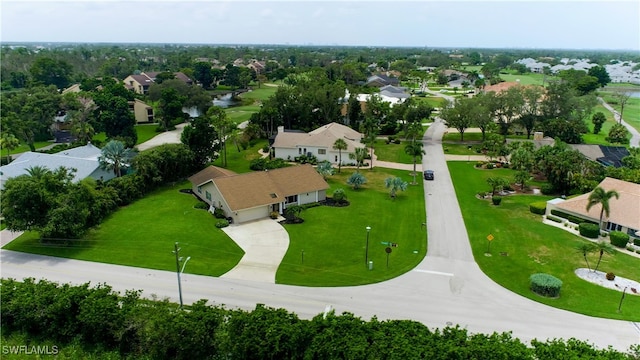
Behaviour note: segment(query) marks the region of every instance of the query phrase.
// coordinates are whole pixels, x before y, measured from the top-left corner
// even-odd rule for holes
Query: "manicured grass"
[[[547,75],[545,78],[543,74],[534,73],[520,74],[502,74],[501,72],[500,77],[506,82],[516,82],[518,79],[521,85],[538,85],[542,86],[543,82],[543,77],[545,81],[545,86],[549,84],[550,81],[554,81],[558,77]]]
[[[192,207],[198,202],[193,195],[179,192],[180,189],[192,188],[187,181],[161,189],[125,207],[121,208],[95,229],[91,230],[82,240],[75,241],[73,246],[66,247],[40,244],[37,233],[27,232],[4,247],[5,249],[68,258],[155,269],[175,271],[175,258],[172,253],[175,242],[179,242],[182,257],[191,257],[184,271],[188,273],[215,276],[219,276],[234,267],[242,257],[243,251],[221,230],[215,227],[216,220],[209,212]]]
[[[244,173],[252,171],[249,167],[251,160],[261,157],[258,151],[268,143],[267,139],[263,139],[258,141],[252,146],[249,147],[245,150],[238,151],[235,145],[231,143],[227,144],[227,169],[231,170],[237,173]],[[221,166],[223,161],[219,158],[212,164],[216,166]]]
[[[344,286],[378,282],[395,277],[415,267],[424,258],[426,251],[426,233],[421,224],[425,221],[424,192],[421,179],[418,185],[409,185],[406,192],[400,191],[396,200],[390,199],[388,192],[384,187],[384,179],[390,176],[399,176],[411,183],[411,176],[405,171],[375,168],[373,171],[361,170],[368,181],[362,189],[354,191],[344,182],[353,173],[352,169],[344,169],[341,174],[332,175],[328,180],[331,187],[326,193],[331,196],[334,189],[343,188],[351,204],[347,207],[336,207],[320,206],[305,210],[299,215],[305,220],[303,224],[285,225],[290,237],[290,246],[278,270],[276,277],[277,283],[310,286]],[[365,252],[367,235],[366,226],[370,226],[368,259],[373,261],[374,269],[370,272],[365,265]],[[389,267],[386,266],[385,246],[380,243],[384,241],[397,243],[399,247],[393,248],[389,257]],[[304,249],[304,262],[302,255]]]
[[[585,144],[613,145],[606,140],[611,127],[617,122],[613,119],[613,114],[602,105],[598,104],[594,109],[591,115],[587,117],[585,122],[589,129],[589,133],[581,135]],[[602,112],[606,118],[606,122],[602,126],[601,131],[597,134],[593,134],[594,125],[591,121],[592,115],[598,112]]]
[[[475,148],[480,147],[481,142],[471,142],[467,143],[447,143],[443,144],[443,149],[445,154],[458,155],[483,155],[480,153],[476,152]],[[471,150],[467,150],[469,146],[471,146]]]
[[[579,278],[574,273],[574,269],[586,267],[581,253],[576,250],[577,246],[586,241],[563,230],[542,223],[540,216],[529,212],[528,206],[531,202],[548,200],[552,197],[527,195],[515,195],[504,197],[500,206],[493,206],[490,201],[476,199],[475,194],[489,189],[485,179],[491,176],[510,177],[513,171],[508,169],[478,170],[465,162],[447,162],[449,167],[463,215],[476,262],[485,273],[500,285],[516,293],[536,301],[552,306],[592,316],[636,321],[640,321],[640,296],[626,295],[620,314],[617,310],[622,293],[595,285]],[[640,260],[622,253],[617,253],[613,256],[605,255],[599,269],[606,272],[613,271],[616,275],[639,281],[640,277],[637,269],[640,264]],[[533,294],[529,289],[529,276],[535,273],[545,273],[553,275],[563,281],[560,299],[549,299]],[[488,244],[486,238],[487,234],[493,234],[495,238],[491,245],[491,257],[485,256]],[[597,255],[593,254],[589,256],[591,264],[597,263]]]
[[[243,93],[239,96],[243,99],[250,99],[263,101],[266,100],[277,92],[277,87],[272,86],[268,86],[264,84],[260,88],[254,87],[252,91]]]
[[[433,108],[443,108],[447,100],[441,97],[432,96],[427,96],[423,97],[415,96],[411,99],[417,102],[424,102],[426,103]]]
[[[156,131],[158,124],[142,124],[140,125],[136,125],[135,128],[137,135],[137,140],[136,144],[140,144],[146,142],[160,133]]]
[[[236,124],[239,124],[245,121],[248,121],[253,113],[259,112],[261,106],[253,104],[254,105],[237,106],[225,109],[226,115],[227,113],[227,118]]]
[[[460,138],[461,138],[460,134],[457,129],[453,128],[449,128],[447,133],[443,134],[443,142],[460,142]],[[482,132],[464,132],[464,141],[467,142],[467,141],[472,142],[477,142],[482,140]]]
[[[624,121],[629,124],[637,130],[640,131],[640,98],[629,98],[625,105],[623,116]],[[604,100],[612,106],[616,111],[620,112],[620,105],[616,102],[619,102],[612,96],[612,92],[608,92],[602,91],[600,94]]]
[[[30,151],[30,150],[29,146],[25,143],[21,143],[17,148],[12,150],[10,153],[13,159],[13,154],[21,153]],[[54,144],[52,141],[42,141],[38,142],[34,142],[34,147],[35,145],[36,150],[46,146]],[[7,156],[7,151],[8,150],[4,149],[1,151],[3,156]]]
[[[378,160],[383,161],[395,162],[399,163],[408,164],[413,164],[413,158],[405,153],[405,146],[410,142],[406,141],[403,141],[399,144],[392,143],[386,144],[386,140],[381,139],[377,139],[375,143],[374,152]]]

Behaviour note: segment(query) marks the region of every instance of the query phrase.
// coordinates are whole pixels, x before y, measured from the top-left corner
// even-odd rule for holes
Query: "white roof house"
[[[9,164],[0,167],[0,189],[4,187],[4,183],[7,179],[23,175],[28,174],[27,170],[33,167],[40,166],[53,171],[61,167],[76,170],[73,181],[77,182],[85,178],[90,177],[96,179],[109,180],[115,177],[114,172],[101,169],[99,163],[98,158],[101,154],[101,149],[91,144],[63,151],[54,154],[50,154],[35,152],[27,152],[22,154]]]

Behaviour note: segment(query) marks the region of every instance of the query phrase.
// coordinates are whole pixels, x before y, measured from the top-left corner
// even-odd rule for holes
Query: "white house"
[[[271,212],[283,214],[285,209],[292,204],[301,205],[323,201],[326,197],[326,190],[330,187],[319,173],[310,164],[293,166],[271,170],[240,174],[236,174],[228,170],[212,166],[208,167],[189,178],[194,194],[210,205],[210,212],[215,208],[222,209],[227,217],[231,217],[236,224],[269,217]]]
[[[361,142],[364,135],[346,126],[334,122],[315,129],[309,133],[285,131],[283,126],[278,127],[278,132],[272,145],[275,157],[293,161],[297,157],[302,155],[315,156],[320,161],[327,161],[337,164],[340,159],[340,152],[332,148],[337,139],[343,139],[347,145],[347,149],[341,151],[342,165],[351,162],[347,154],[355,152],[355,148],[362,148],[366,146]]]

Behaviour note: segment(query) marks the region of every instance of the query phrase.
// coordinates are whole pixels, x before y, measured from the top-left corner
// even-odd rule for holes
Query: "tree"
[[[592,122],[594,125],[593,133],[597,134],[601,131],[602,125],[606,122],[606,118],[605,115],[601,112],[596,112],[592,117]]]
[[[416,164],[418,159],[422,159],[422,156],[427,153],[423,150],[423,142],[412,142],[407,144],[404,149],[406,154],[412,157],[413,161],[413,185],[417,184],[416,179]]]
[[[318,173],[322,175],[324,180],[326,180],[328,176],[330,176],[334,174],[334,170],[331,163],[329,161],[325,160],[318,163],[316,169]]]
[[[526,183],[531,179],[531,175],[530,175],[529,171],[523,170],[519,170],[521,171],[517,171],[514,175],[514,181],[516,184],[520,184],[521,188],[524,191],[526,189],[527,185]]]
[[[360,173],[356,171],[348,178],[346,183],[351,186],[352,186],[354,190],[358,190],[361,186],[367,182],[366,178]]]
[[[458,130],[460,134],[460,141],[464,141],[464,133],[472,124],[472,120],[469,114],[466,110],[469,106],[470,102],[465,98],[459,98],[454,102],[448,102],[444,109],[441,110],[440,116],[446,123],[448,127],[452,127]]]
[[[198,62],[194,64],[194,76],[195,80],[201,84],[204,89],[209,89],[214,81],[214,75],[211,68],[211,64],[206,62]]]
[[[610,129],[608,136],[606,140],[612,143],[629,144],[629,133],[625,126],[619,123],[615,123]]]
[[[235,123],[228,119],[225,110],[217,106],[213,106],[209,108],[206,115],[210,120],[212,125],[217,135],[217,140],[220,145],[220,148],[222,156],[222,166],[225,167],[227,166],[227,148],[226,144],[229,136],[234,131],[236,127]]]
[[[337,138],[332,147],[334,150],[338,150],[339,154],[338,169],[338,173],[342,172],[341,171],[341,167],[342,163],[341,154],[342,150],[346,150],[347,148],[347,143],[341,138]]]
[[[394,201],[395,199],[398,191],[404,191],[407,189],[408,183],[401,178],[400,177],[396,177],[394,178],[390,177],[385,179],[385,187],[390,190],[390,196]]]
[[[161,93],[161,97],[159,101],[158,112],[158,116],[161,120],[161,126],[164,131],[168,131],[174,127],[173,123],[176,122],[180,123],[184,120],[185,114],[182,110],[187,97],[180,96],[176,90],[172,88],[164,88]]]
[[[588,70],[587,74],[591,76],[596,78],[598,83],[599,83],[600,87],[603,87],[610,83],[611,81],[610,77],[607,71],[603,66],[598,65],[593,67],[592,67]]]
[[[599,256],[598,261],[595,268],[594,267],[594,272],[596,272],[597,271],[604,254],[608,254],[612,255],[616,253],[615,249],[612,247],[610,243],[603,241],[598,241],[595,245],[595,246],[594,250],[599,252]]]
[[[93,100],[85,97],[80,97],[77,99],[78,103],[78,108],[70,111],[71,119],[71,125],[72,127],[71,132],[77,139],[79,141],[85,144],[91,141],[95,132],[94,129],[89,122],[89,118],[91,115],[97,108]]]
[[[498,177],[490,177],[486,179],[487,184],[491,187],[492,191],[492,195],[495,195],[496,191],[501,191],[503,187],[509,184],[508,180],[504,178]]]
[[[112,170],[117,177],[122,176],[122,170],[128,168],[134,155],[133,150],[126,148],[123,142],[116,140],[111,140],[103,147],[101,156],[98,158],[101,168],[107,170]]]
[[[349,158],[356,161],[356,171],[359,171],[360,166],[363,164],[368,154],[367,153],[367,149],[364,147],[355,147],[354,152],[349,154]]]
[[[64,60],[56,60],[46,57],[41,57],[34,61],[29,70],[32,78],[36,84],[47,85],[54,85],[59,89],[65,89],[70,83],[73,70],[72,66]]]
[[[500,157],[504,157],[508,154],[508,150],[505,145],[505,138],[498,134],[494,134],[492,133],[487,135],[486,139],[482,142],[482,146],[485,151],[487,156],[492,160],[492,159]]]
[[[222,145],[218,140],[218,135],[210,117],[203,116],[192,119],[189,125],[185,126],[181,135],[181,141],[193,154],[196,167],[200,168],[209,162],[215,160],[216,156],[216,151],[218,151]]]
[[[606,190],[599,186],[598,185],[591,193],[588,198],[586,209],[588,212],[594,205],[600,205],[601,209],[599,219],[599,228],[602,229],[602,225],[603,215],[609,216],[610,212],[610,201],[614,196],[617,200],[619,197],[619,193],[614,190]]]
[[[347,107],[347,117],[349,122],[349,126],[355,129],[359,129],[361,123],[364,116],[363,114],[361,105],[357,98],[357,94],[351,94],[348,100]]]
[[[136,119],[130,110],[128,101],[133,100],[133,93],[127,90],[120,84],[111,84],[103,87],[103,89],[96,93],[93,98],[97,106],[96,112],[99,126],[96,130],[104,130],[108,139],[122,139],[127,147],[134,147],[137,141],[137,134],[135,130]]]
[[[12,134],[5,131],[4,131],[0,139],[0,149],[6,149],[7,151],[7,159],[10,163],[12,159],[10,153],[10,152],[18,147],[20,144],[19,140]]]
[[[286,210],[284,211],[288,221],[290,221],[295,222],[300,220],[299,215],[304,209],[304,207],[299,205],[293,204],[288,204]]]
[[[618,102],[620,106],[619,121],[621,123],[623,119],[623,114],[624,108],[631,96],[631,93],[626,91],[616,90],[612,95]]]
[[[585,261],[587,265],[589,271],[592,271],[591,270],[587,255],[592,252],[596,250],[593,244],[589,242],[582,242],[576,249],[582,254]]]

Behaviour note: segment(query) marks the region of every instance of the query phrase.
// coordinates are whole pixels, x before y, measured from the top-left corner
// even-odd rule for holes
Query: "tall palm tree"
[[[413,157],[413,180],[412,184],[415,185],[416,183],[416,167],[417,159],[422,159],[422,156],[427,153],[423,150],[423,143],[419,142],[413,142],[406,145],[404,150],[406,154]]]
[[[347,149],[347,143],[341,138],[339,138],[334,142],[333,147],[334,150],[338,150],[339,154],[338,169],[339,174],[341,171],[341,162],[342,164],[341,155],[341,151]]]
[[[588,242],[583,242],[576,248],[578,252],[582,253],[584,259],[587,265],[589,271],[591,271],[587,255],[595,250],[594,246],[592,243]]]
[[[360,167],[363,163],[368,153],[366,147],[357,147],[354,152],[349,154],[349,158],[355,160],[356,162],[356,172],[358,172]]]
[[[596,272],[598,268],[604,253],[611,254],[615,254],[616,251],[613,248],[610,243],[608,243],[604,241],[599,241],[594,245],[594,250],[600,251],[599,252],[599,258],[596,267],[594,268],[594,272]]]
[[[27,173],[30,177],[35,179],[38,180],[43,178],[43,177],[52,172],[47,168],[46,167],[39,165],[35,165],[37,166],[32,166],[26,169]]]
[[[133,152],[129,149],[126,148],[123,142],[116,140],[112,140],[103,147],[101,156],[98,158],[101,168],[107,170],[113,170],[116,177],[120,177],[122,174],[122,169],[128,167],[130,161],[133,156]]]
[[[603,215],[606,214],[608,218],[610,212],[610,208],[609,201],[612,197],[619,198],[619,194],[617,191],[613,190],[606,191],[606,190],[598,186],[593,190],[589,196],[587,205],[585,210],[589,211],[593,206],[600,204],[601,208],[599,220],[599,226],[602,230],[602,223]]]

